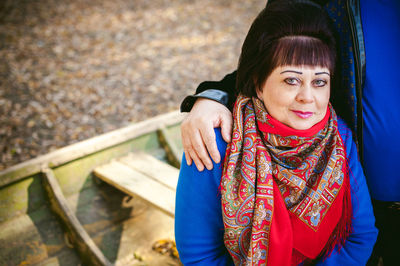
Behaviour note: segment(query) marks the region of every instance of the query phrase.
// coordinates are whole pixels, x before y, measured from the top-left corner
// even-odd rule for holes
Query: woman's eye
[[[314,86],[318,87],[322,87],[326,85],[327,83],[327,81],[323,80],[315,80],[314,82]]]
[[[295,78],[287,78],[284,80],[287,84],[292,85],[296,85],[298,82],[299,81]]]

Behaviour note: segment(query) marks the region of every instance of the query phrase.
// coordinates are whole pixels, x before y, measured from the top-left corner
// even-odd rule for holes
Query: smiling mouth
[[[293,112],[299,117],[303,119],[305,119],[310,118],[313,114],[313,112],[304,112],[296,110],[292,110],[292,112]]]

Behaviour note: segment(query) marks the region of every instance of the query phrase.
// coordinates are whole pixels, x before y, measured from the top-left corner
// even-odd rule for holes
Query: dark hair
[[[262,87],[269,74],[277,67],[287,65],[305,65],[326,67],[330,70],[332,79],[335,77],[336,47],[336,38],[333,24],[325,10],[317,4],[309,1],[287,1],[275,1],[268,3],[266,7],[257,17],[254,21],[245,39],[240,57],[237,71],[236,92],[249,97],[256,96],[256,90]]]

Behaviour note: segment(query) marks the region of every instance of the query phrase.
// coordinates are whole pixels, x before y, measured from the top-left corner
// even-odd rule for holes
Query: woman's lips
[[[299,117],[303,119],[305,119],[310,118],[313,114],[313,112],[304,112],[296,110],[292,110],[292,112],[293,112]]]

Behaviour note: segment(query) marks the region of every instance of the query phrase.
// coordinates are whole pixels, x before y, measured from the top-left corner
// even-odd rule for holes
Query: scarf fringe
[[[331,235],[327,243],[315,261],[322,259],[324,260],[330,256],[336,246],[337,246],[338,253],[344,245],[347,239],[353,230],[352,225],[352,209],[351,196],[350,175],[348,171],[347,162],[346,164],[346,171],[347,175],[344,181],[344,186],[343,205],[341,218],[338,223]]]

